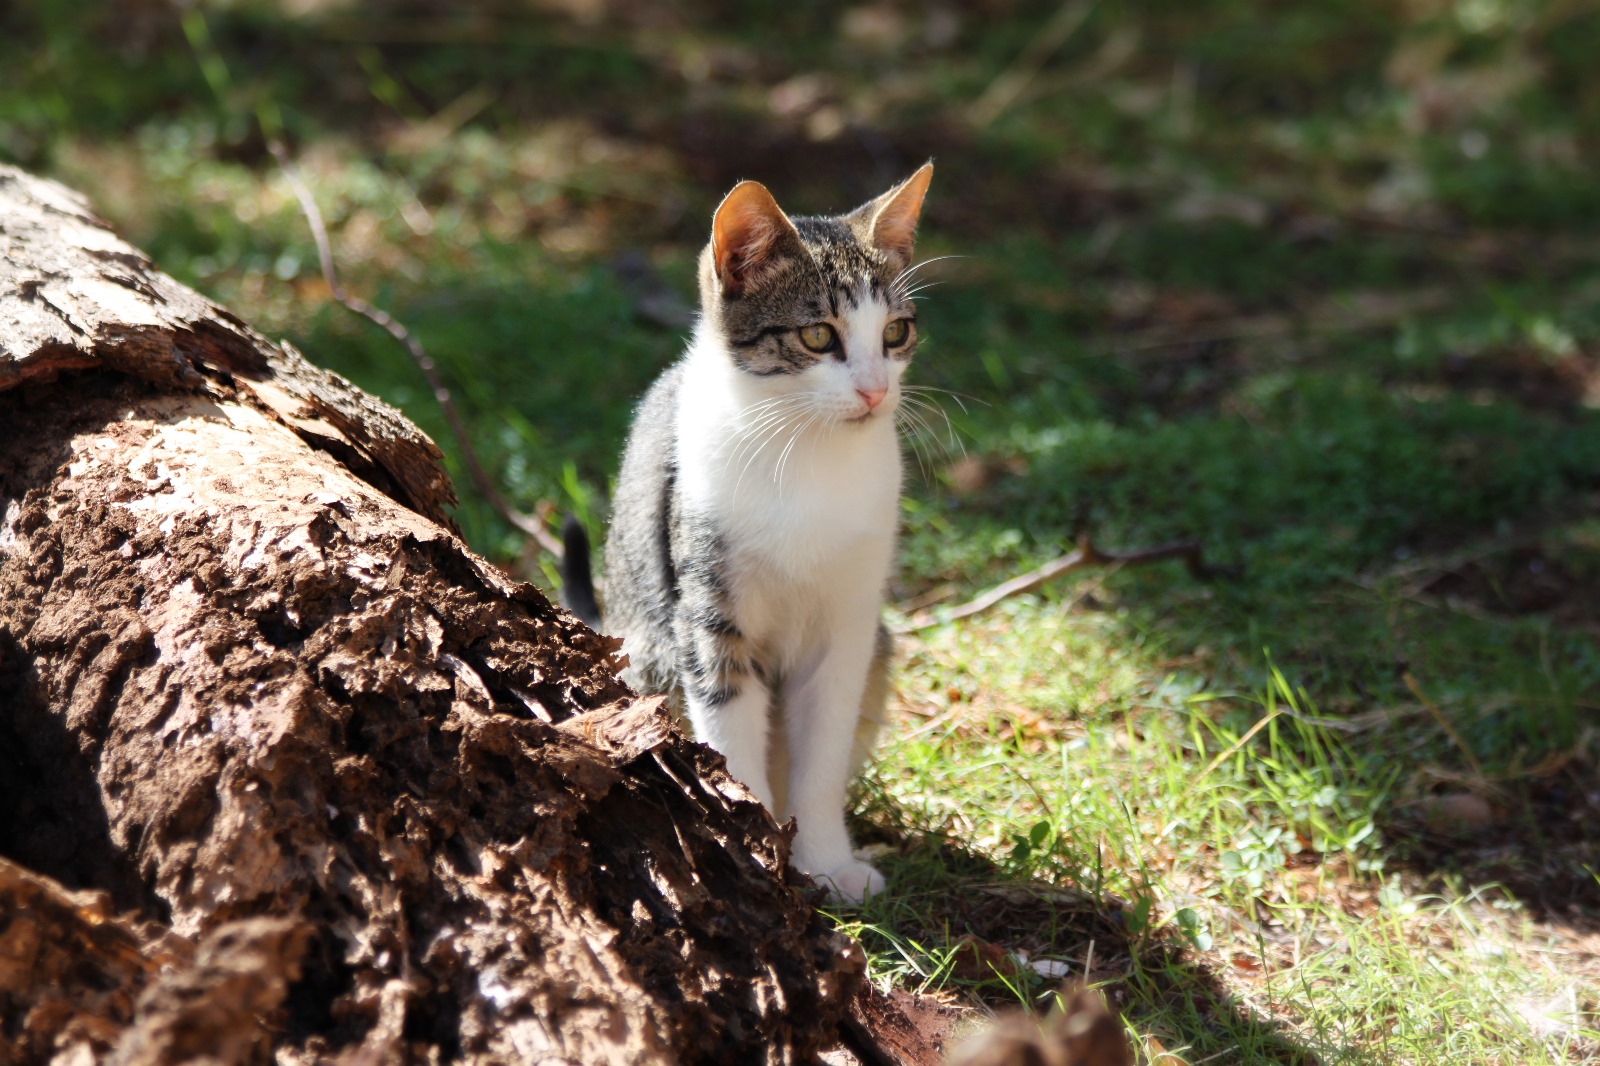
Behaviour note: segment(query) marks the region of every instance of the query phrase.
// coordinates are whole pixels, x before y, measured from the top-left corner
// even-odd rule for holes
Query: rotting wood
[[[189,961],[152,984],[148,966],[130,960],[100,1042],[133,1063],[179,1062],[194,1050],[180,1034],[233,1032],[224,1009],[250,1003],[262,1028],[240,1025],[218,1061],[260,1061],[264,1040],[276,1062],[808,1062],[835,1040],[864,976],[861,950],[817,916],[811,883],[787,865],[790,837],[707,750],[616,680],[615,646],[468,551],[447,522],[451,491],[433,445],[399,415],[158,272],[64,187],[0,167],[0,855],[73,889],[105,891],[101,927],[139,930],[138,951],[158,942]],[[225,946],[256,955],[283,983],[232,985]],[[16,1032],[27,1007],[0,998],[0,1032]]]
[[[1098,992],[1081,986],[1062,990],[1057,1008],[1039,1021],[1015,1012],[992,1028],[965,1041],[955,1049],[949,1060],[949,1066],[1133,1066],[1134,1060],[1122,1027],[1108,1009]]]
[[[210,1058],[221,1063],[260,1059],[270,1043],[270,1026],[298,973],[309,928],[285,918],[254,918],[222,923],[195,945],[150,923],[141,928],[113,914],[104,892],[71,892],[56,882],[0,858],[0,1015],[13,1022],[0,1036],[0,1062],[102,1060],[128,1066]]]

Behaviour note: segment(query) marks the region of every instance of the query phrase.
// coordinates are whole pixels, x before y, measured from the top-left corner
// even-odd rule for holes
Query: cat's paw
[[[836,902],[858,904],[884,891],[886,884],[885,877],[869,864],[852,858],[831,870],[813,873],[814,879],[828,890],[829,898]]]

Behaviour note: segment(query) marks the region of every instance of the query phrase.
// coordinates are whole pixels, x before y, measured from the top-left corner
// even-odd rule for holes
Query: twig
[[[333,299],[348,310],[366,319],[386,332],[404,347],[426,379],[455,439],[473,482],[479,493],[504,520],[534,540],[547,552],[559,560],[564,554],[562,544],[538,517],[524,514],[511,508],[501,495],[483,467],[450,392],[437,367],[420,342],[404,325],[387,312],[347,292],[339,281],[325,225],[315,201],[281,142],[270,138],[268,146],[294,192],[315,241],[323,276]]]
[[[1432,716],[1463,755],[1475,774],[1481,778],[1485,776],[1482,764],[1440,709],[1423,691],[1412,673],[1408,670],[1402,676],[1402,680]]]
[[[1095,0],[1079,0],[1064,4],[1044,27],[1032,38],[1009,67],[996,77],[970,109],[970,118],[978,126],[987,126],[997,119],[1017,98],[1051,58],[1086,21],[1096,6]]]
[[[923,612],[905,622],[890,627],[893,633],[906,634],[983,613],[1006,599],[1032,591],[1069,572],[1093,566],[1118,566],[1137,565],[1177,558],[1183,559],[1192,575],[1202,580],[1225,573],[1204,563],[1201,544],[1195,541],[1182,541],[1147,549],[1122,552],[1100,550],[1089,535],[1083,534],[1073,552],[993,587],[967,603],[946,612]]]
[[[1191,779],[1179,798],[1169,809],[1178,809],[1191,792],[1220,765],[1235,754],[1259,732],[1285,711],[1281,706],[1275,706],[1272,711],[1257,722],[1247,731],[1211,760],[1197,776]],[[1175,818],[1164,823],[1161,830],[1157,835],[1157,839],[1164,838],[1177,823]]]

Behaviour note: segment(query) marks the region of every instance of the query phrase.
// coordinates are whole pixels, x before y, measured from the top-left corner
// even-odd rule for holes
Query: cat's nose
[[[875,409],[883,400],[888,390],[884,388],[865,389],[857,388],[856,393],[865,402],[869,411]]]

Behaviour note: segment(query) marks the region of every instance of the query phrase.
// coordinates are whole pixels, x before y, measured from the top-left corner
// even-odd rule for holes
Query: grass
[[[1565,1062],[1594,1052],[1580,1013],[1593,1007],[1556,945],[1501,887],[1444,878],[1433,892],[1389,858],[1405,823],[1395,815],[1413,783],[1389,753],[1396,742],[1422,742],[1427,720],[1400,708],[1376,718],[1328,717],[1269,662],[1265,689],[1230,695],[1206,691],[1183,672],[1165,669],[1159,640],[1128,643],[1120,626],[1040,603],[1024,603],[1003,619],[936,632],[912,657],[902,683],[911,729],[899,735],[864,787],[867,832],[883,835],[893,891],[845,926],[875,945],[882,977],[919,986],[961,985],[990,1002],[1039,1001],[1056,983],[1013,962],[1015,953],[1059,961],[1109,990],[1134,1029],[1192,1061],[1450,1061]],[[961,965],[966,934],[1014,953],[987,958],[991,973]]]
[[[0,156],[74,183],[171,272],[403,409],[460,461],[424,383],[387,338],[330,305],[293,194],[265,150],[261,122],[282,131],[319,199],[348,285],[406,320],[452,379],[484,461],[522,507],[547,499],[599,529],[632,403],[677,350],[709,209],[736,178],[760,177],[795,211],[846,208],[937,157],[921,253],[950,256],[924,305],[916,381],[936,390],[949,420],[917,441],[895,604],[949,604],[1061,553],[1082,530],[1117,548],[1192,537],[1233,576],[1199,583],[1173,565],[1079,574],[971,620],[904,638],[894,731],[860,789],[858,831],[891,877],[891,893],[838,920],[864,939],[875,978],[983,1010],[1046,1002],[1061,971],[1103,987],[1147,1062],[1558,1063],[1600,1060],[1600,797],[1594,792],[1600,700],[1600,196],[1591,177],[1600,161],[1600,16],[1578,3],[1534,2],[1090,4],[1053,53],[1028,51],[1059,5],[1001,0],[976,8],[875,3],[766,9],[697,3],[645,8],[271,3],[73,5],[47,0],[0,13]],[[469,492],[457,517],[475,547],[550,584],[549,567]]]

